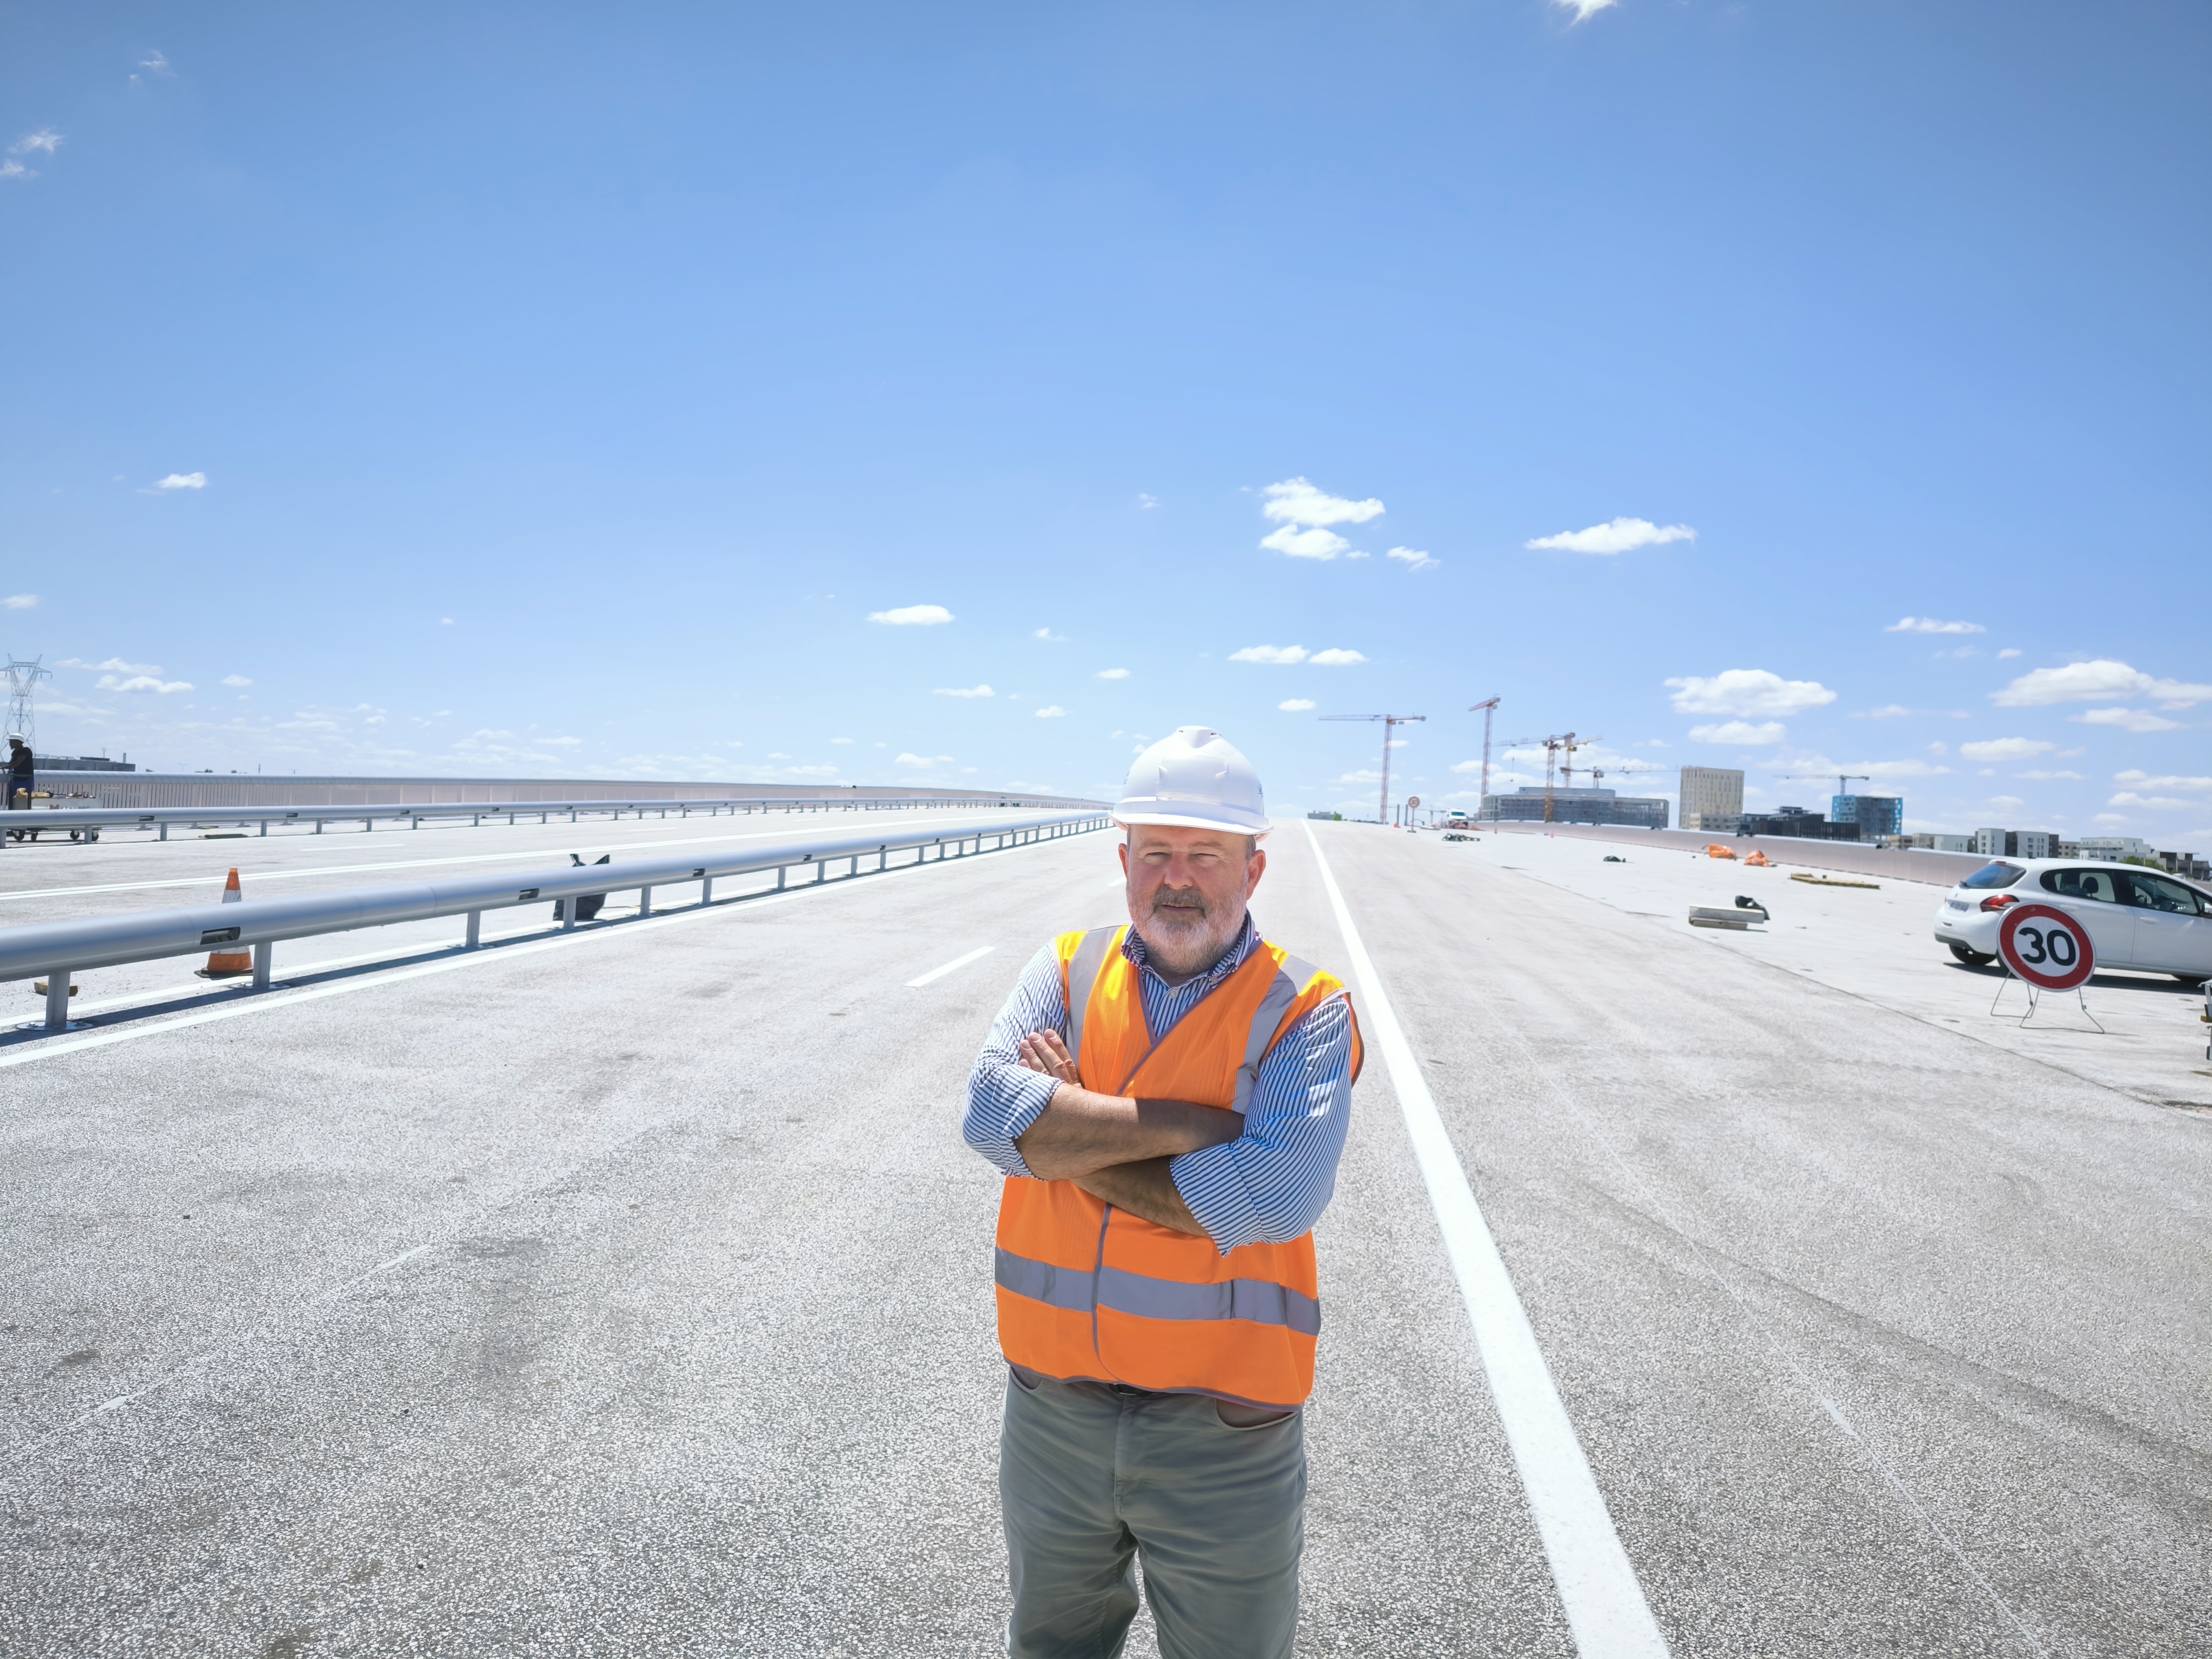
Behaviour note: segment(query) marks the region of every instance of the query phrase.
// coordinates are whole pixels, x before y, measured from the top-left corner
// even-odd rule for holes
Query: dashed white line
[[[1665,1659],[1668,1650],[1648,1606],[1522,1304],[1417,1061],[1310,824],[1306,831],[1359,987],[1362,1008],[1383,1057],[1474,1331],[1482,1362],[1578,1653],[1584,1659]]]
[[[970,951],[906,982],[906,988],[920,988],[991,953],[994,947],[987,945]]]

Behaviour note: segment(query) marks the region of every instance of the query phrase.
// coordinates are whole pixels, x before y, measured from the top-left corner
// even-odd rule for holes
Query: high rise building
[[[1679,823],[1683,829],[1735,832],[1743,815],[1744,771],[1737,769],[1685,766],[1680,769]]]
[[[1832,798],[1831,818],[1837,823],[1855,823],[1859,826],[1859,839],[1870,841],[1881,836],[1902,835],[1902,798],[1841,794]]]
[[[1563,823],[1612,824],[1654,829],[1667,829],[1668,805],[1664,798],[1621,797],[1607,787],[1557,788],[1550,792],[1552,801],[1550,821]],[[1480,817],[1488,822],[1546,822],[1546,790],[1540,786],[1522,787],[1510,795],[1492,794],[1483,799]]]

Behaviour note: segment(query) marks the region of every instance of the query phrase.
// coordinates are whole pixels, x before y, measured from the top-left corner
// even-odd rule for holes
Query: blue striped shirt
[[[1347,1000],[1340,994],[1309,1011],[1271,1048],[1260,1066],[1240,1138],[1171,1159],[1170,1174],[1184,1202],[1224,1255],[1237,1246],[1258,1242],[1289,1243],[1310,1231],[1330,1200],[1346,1131],[1351,1098],[1352,1022]],[[1068,1014],[1057,952],[1049,943],[1031,959],[994,1024],[971,1072],[963,1138],[1010,1178],[1033,1178],[1014,1143],[1042,1115],[1057,1086],[1056,1079],[1021,1066],[1018,1049],[1022,1038],[1048,1029],[1065,1037]],[[1133,927],[1125,937],[1123,953],[1138,969],[1142,1010],[1156,1042],[1233,974],[1261,942],[1249,915],[1240,937],[1214,969],[1178,985],[1170,985],[1149,963],[1142,939]]]

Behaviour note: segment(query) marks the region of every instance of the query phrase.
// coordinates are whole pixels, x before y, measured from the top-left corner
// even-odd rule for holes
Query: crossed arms
[[[1048,1029],[1022,1038],[1018,1060],[1025,1069],[1054,1077],[1059,1082],[1046,1108],[1013,1143],[1030,1171],[1041,1180],[1066,1179],[1109,1204],[1185,1234],[1207,1237],[1169,1175],[1171,1158],[1238,1139],[1246,1119],[1235,1111],[1181,1102],[1105,1095],[1084,1088],[1060,1034]]]

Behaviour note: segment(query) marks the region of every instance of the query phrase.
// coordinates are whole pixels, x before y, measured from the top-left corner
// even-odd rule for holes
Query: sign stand
[[[2006,978],[2000,982],[1996,996],[1989,1012],[1991,1018],[2010,1018],[1998,1013],[1998,1007],[2008,986],[2016,981],[2027,988],[2027,1010],[2015,1024],[2023,1029],[2033,1020],[2039,1009],[2040,989],[2034,982],[2019,978],[2007,964]],[[2108,1034],[2087,1007],[2085,992],[2076,987],[2077,1002],[2085,1018],[2098,1034]]]

